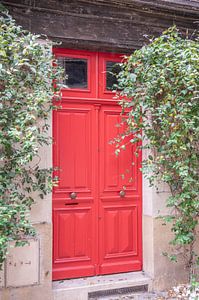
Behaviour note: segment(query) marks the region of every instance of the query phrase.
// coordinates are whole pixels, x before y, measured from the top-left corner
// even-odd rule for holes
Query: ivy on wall
[[[35,198],[42,198],[51,190],[52,184],[51,170],[39,168],[39,164],[40,160],[39,153],[40,146],[51,144],[51,140],[47,133],[49,125],[48,123],[49,113],[52,107],[52,97],[59,97],[59,91],[56,87],[52,85],[52,81],[59,77],[59,71],[53,64],[51,44],[38,41],[39,36],[31,34],[15,24],[14,20],[10,17],[6,11],[1,8],[0,19],[0,267],[6,256],[9,241],[15,241],[17,246],[26,243],[25,237],[35,235],[35,231],[31,224],[29,215],[31,206],[35,202]]]
[[[122,70],[119,75],[119,82],[118,87],[120,91],[119,95],[123,112],[128,107],[127,120],[127,130],[121,138],[121,143],[124,136],[133,134],[132,143],[143,141],[143,148],[149,149],[148,154],[142,165],[142,170],[152,186],[160,180],[166,183],[170,187],[171,195],[167,200],[167,206],[171,211],[171,215],[164,218],[166,222],[171,222],[174,237],[171,243],[176,250],[174,254],[167,254],[172,260],[176,261],[179,254],[183,255],[191,276],[194,272],[194,266],[199,263],[199,251],[193,247],[196,240],[199,215],[199,41],[183,38],[174,26],[164,33],[158,38],[151,40],[150,44],[145,46],[128,57],[121,66]],[[121,144],[117,146],[116,153],[120,152],[124,148]]]

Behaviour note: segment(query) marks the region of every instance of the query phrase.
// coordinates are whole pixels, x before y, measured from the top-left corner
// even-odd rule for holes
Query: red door
[[[116,158],[114,145],[110,143],[123,129],[121,123],[120,109],[113,97],[112,87],[115,80],[113,73],[117,71],[116,63],[122,59],[119,55],[62,49],[55,49],[55,52],[67,75],[65,82],[66,87],[62,92],[62,101],[58,105],[58,109],[54,111],[53,122],[53,134],[54,138],[53,155],[53,164],[56,169],[55,173],[59,178],[59,182],[53,191],[53,280],[105,274],[141,270],[142,266],[141,231],[141,174],[139,170],[141,157],[135,157],[132,145],[126,141],[127,146],[125,151]]]

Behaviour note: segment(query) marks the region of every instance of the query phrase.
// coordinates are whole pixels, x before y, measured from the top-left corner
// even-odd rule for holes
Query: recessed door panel
[[[104,205],[102,214],[104,221],[103,230],[104,230],[103,234],[104,238],[104,256],[105,258],[129,256],[130,255],[137,255],[137,207],[128,205],[124,206],[117,206],[113,207]]]
[[[134,191],[134,195],[138,193],[138,158],[135,154],[136,148],[130,142],[130,138],[125,138],[120,145],[124,144],[124,150],[119,148],[120,150],[118,157],[116,154],[116,145],[118,144],[117,139],[120,138],[125,129],[122,120],[120,106],[103,106],[100,111],[100,135],[101,139],[100,143],[101,163],[101,193],[109,194],[109,192],[117,192],[125,189],[127,193],[129,190]]]
[[[57,250],[54,255],[55,263],[71,261],[87,260],[91,260],[91,253],[92,231],[90,227],[92,223],[91,208],[77,208],[72,207],[71,209],[59,210],[55,209],[55,226],[57,231],[55,235],[57,240],[56,239]]]
[[[87,106],[69,105],[66,108],[65,104],[62,109],[55,111],[55,117],[54,119],[57,124],[55,131],[55,136],[56,142],[55,147],[60,151],[56,151],[55,157],[54,166],[58,168],[56,174],[59,178],[59,182],[57,187],[55,187],[55,192],[60,192],[70,190],[79,190],[91,191],[92,165],[91,131],[92,131],[92,112],[91,107]]]

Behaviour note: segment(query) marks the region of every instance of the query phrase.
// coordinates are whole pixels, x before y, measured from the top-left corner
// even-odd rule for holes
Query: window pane
[[[87,59],[83,59],[66,57],[59,57],[58,60],[59,65],[65,70],[65,78],[63,82],[65,88],[77,88],[84,89],[88,88],[87,71]]]
[[[106,89],[108,90],[112,90],[116,87],[113,85],[117,84],[117,76],[119,73],[121,69],[118,63],[109,61],[107,61],[106,64]]]

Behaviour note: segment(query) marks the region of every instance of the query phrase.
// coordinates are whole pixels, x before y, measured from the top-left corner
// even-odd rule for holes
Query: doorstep
[[[131,272],[127,273],[122,273],[118,274],[89,277],[75,279],[71,279],[58,281],[53,282],[53,294],[54,300],[80,300],[97,299],[101,299],[107,295],[114,295],[123,293],[126,294],[131,293],[146,292],[151,282],[151,278],[143,272]]]

